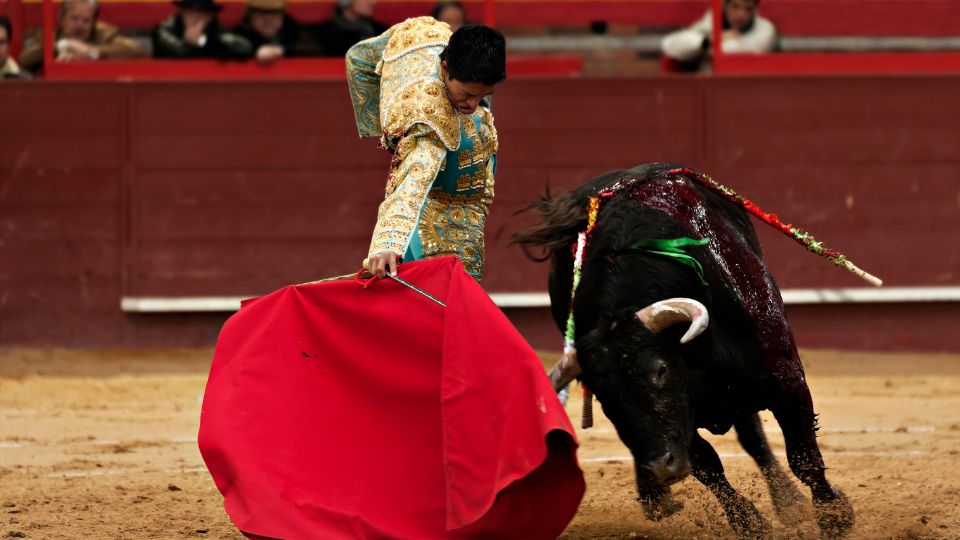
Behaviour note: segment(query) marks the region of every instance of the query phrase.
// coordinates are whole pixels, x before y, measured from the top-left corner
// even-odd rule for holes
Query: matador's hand
[[[400,257],[397,253],[387,250],[372,255],[363,262],[363,268],[372,274],[376,274],[378,278],[384,278],[388,270],[391,275],[396,275],[398,261]]]

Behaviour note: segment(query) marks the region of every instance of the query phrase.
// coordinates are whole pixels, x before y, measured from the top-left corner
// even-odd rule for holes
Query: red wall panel
[[[204,296],[261,294],[284,285],[354,271],[364,256],[382,192],[390,157],[373,140],[358,140],[343,81],[266,82],[16,83],[0,85],[0,117],[13,119],[0,142],[0,343],[39,343],[73,345],[208,344],[223,317],[123,315],[119,309],[120,296]],[[739,190],[761,206],[807,229],[892,285],[960,286],[960,255],[951,234],[960,229],[960,113],[951,99],[960,92],[960,77],[873,77],[561,79],[511,81],[498,91],[494,107],[501,144],[495,204],[489,221],[486,288],[494,292],[545,290],[545,269],[506,244],[510,233],[531,218],[514,213],[546,190],[566,190],[604,171],[652,161],[686,162]],[[794,307],[799,342],[809,346],[940,348],[960,350],[922,310],[956,318],[957,304]],[[772,272],[783,287],[861,287],[858,279],[808,254],[790,240],[758,226]],[[541,311],[511,312],[538,345],[551,345],[557,337]],[[917,327],[908,320],[915,315],[927,322]]]
[[[104,344],[120,342],[117,307],[122,289],[120,267],[122,180],[125,129],[123,93],[117,85],[77,85],[67,90],[43,84],[4,84],[0,89],[0,118],[4,118],[0,136],[0,343]]]

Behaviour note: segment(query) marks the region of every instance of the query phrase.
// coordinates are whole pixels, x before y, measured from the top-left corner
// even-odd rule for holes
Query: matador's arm
[[[386,198],[380,206],[369,252],[370,256],[385,251],[392,251],[399,255],[403,255],[418,224],[421,210],[426,200],[427,195],[446,157],[446,149],[436,132],[428,126],[418,123],[411,127],[400,141],[394,157],[386,191]]]
[[[380,96],[380,68],[383,54],[392,33],[391,29],[378,36],[361,41],[350,48],[345,56],[348,86],[352,101],[358,130],[361,137],[381,136],[381,129],[379,116]]]

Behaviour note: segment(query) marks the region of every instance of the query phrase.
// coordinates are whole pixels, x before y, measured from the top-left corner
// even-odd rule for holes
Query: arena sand
[[[223,512],[220,496],[203,465],[195,441],[202,396],[211,350],[85,351],[2,349],[0,353],[0,538],[241,538]],[[832,481],[849,495],[858,515],[852,538],[960,538],[960,355],[880,354],[805,351],[804,358],[817,409],[822,413],[821,445]],[[580,456],[589,487],[579,513],[562,538],[732,538],[719,507],[707,490],[690,478],[675,487],[676,497],[685,503],[683,511],[656,524],[645,520],[635,499],[632,460],[597,407],[597,426],[582,432]],[[791,528],[777,522],[766,489],[755,466],[739,447],[732,433],[721,437],[708,436],[724,461],[731,482],[756,503],[773,527],[773,538],[817,538],[816,527],[809,521]],[[782,461],[783,442],[773,419],[763,415],[768,436]],[[567,407],[575,425],[580,425],[578,390]],[[545,365],[556,357],[544,355]]]

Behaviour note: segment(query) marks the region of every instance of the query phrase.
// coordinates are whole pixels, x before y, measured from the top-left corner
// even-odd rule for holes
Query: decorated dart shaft
[[[584,253],[586,248],[587,240],[595,225],[599,209],[600,201],[598,197],[590,197],[588,211],[588,225],[586,231],[580,233],[575,247],[574,260],[574,268],[568,317],[566,322],[564,352],[572,352],[575,347],[575,327],[573,311],[573,303],[580,280]],[[585,429],[593,426],[592,398],[589,390],[584,384],[583,389],[583,397],[582,418],[581,425]],[[566,403],[565,398],[561,398],[562,402]]]
[[[882,280],[859,268],[844,255],[838,251],[827,248],[810,233],[792,225],[783,223],[776,214],[769,214],[764,212],[751,201],[742,196],[732,189],[720,183],[708,176],[688,168],[670,170],[670,174],[683,175],[694,178],[713,190],[739,205],[755,217],[779,230],[802,245],[808,250],[853,273],[875,286],[882,286]]]
[[[593,426],[594,422],[593,417],[593,397],[591,392],[584,385],[582,410],[581,427],[583,429],[587,429]]]

